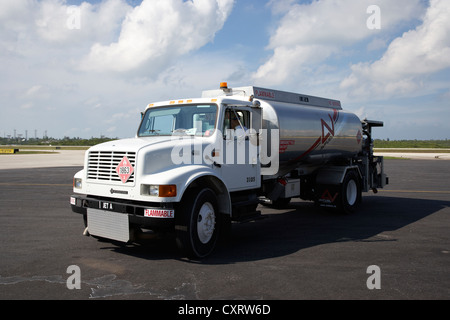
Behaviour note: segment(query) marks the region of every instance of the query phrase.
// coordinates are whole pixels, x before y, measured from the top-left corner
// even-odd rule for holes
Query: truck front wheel
[[[177,246],[190,258],[203,258],[211,254],[215,247],[219,236],[220,226],[221,225],[217,196],[211,189],[206,188],[199,191],[196,189],[189,190],[183,198],[179,212],[175,214],[176,218],[176,238]]]

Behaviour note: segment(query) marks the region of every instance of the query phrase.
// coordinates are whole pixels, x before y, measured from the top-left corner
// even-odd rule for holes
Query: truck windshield
[[[216,128],[217,110],[217,105],[213,104],[203,104],[199,105],[180,105],[168,107],[157,107],[148,109],[143,118],[138,133],[138,137],[159,136],[184,135],[199,136],[211,136]]]

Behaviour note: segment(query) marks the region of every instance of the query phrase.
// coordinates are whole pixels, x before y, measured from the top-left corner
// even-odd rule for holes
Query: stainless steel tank
[[[362,151],[362,127],[360,119],[354,114],[343,110],[339,107],[330,108],[272,101],[260,101],[263,109],[263,129],[267,129],[269,136],[272,129],[279,129],[279,175],[283,175],[302,165],[322,165],[327,162],[340,160],[347,161]],[[273,141],[270,136],[268,140]]]

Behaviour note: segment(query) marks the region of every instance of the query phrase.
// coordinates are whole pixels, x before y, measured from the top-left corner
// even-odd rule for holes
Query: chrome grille
[[[91,151],[88,156],[87,179],[92,180],[108,181],[121,182],[120,178],[116,171],[117,166],[126,155],[133,167],[135,167],[136,156],[135,152],[102,151]],[[134,183],[135,179],[135,171],[133,173],[126,183]]]

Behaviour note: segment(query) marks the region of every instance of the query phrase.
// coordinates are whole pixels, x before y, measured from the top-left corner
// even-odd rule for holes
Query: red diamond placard
[[[116,171],[120,178],[123,183],[125,183],[128,181],[132,174],[134,170],[134,169],[128,158],[125,155],[124,157],[116,168]]]
[[[358,144],[360,144],[360,143],[362,139],[362,135],[360,130],[358,130],[357,136],[356,136]]]

